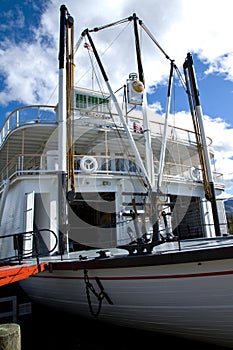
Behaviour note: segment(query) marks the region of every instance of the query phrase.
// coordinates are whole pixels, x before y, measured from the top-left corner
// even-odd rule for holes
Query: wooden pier
[[[25,262],[21,264],[10,265],[0,266],[0,286],[6,285],[12,283],[25,279],[34,274],[36,274],[43,271],[47,269],[49,264],[46,262],[41,263],[37,264],[30,262]]]

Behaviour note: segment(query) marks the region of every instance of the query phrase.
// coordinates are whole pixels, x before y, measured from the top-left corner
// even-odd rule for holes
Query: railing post
[[[19,124],[19,110],[17,110],[16,113],[16,125],[18,128]]]
[[[39,230],[36,228],[33,234],[34,234],[35,240],[35,253],[37,262],[38,270],[40,273],[41,271],[39,257],[39,237],[38,239]]]

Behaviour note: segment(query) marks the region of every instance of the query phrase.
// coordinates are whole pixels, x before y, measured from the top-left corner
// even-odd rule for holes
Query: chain
[[[98,316],[101,310],[102,302],[104,298],[106,299],[108,303],[112,305],[113,303],[105,291],[99,278],[97,277],[95,277],[95,279],[100,289],[100,290],[99,294],[95,289],[93,285],[90,281],[88,275],[88,271],[86,270],[84,270],[84,280],[86,287],[86,291],[87,299],[90,311],[93,316],[96,317]],[[94,310],[92,306],[91,299],[91,293],[95,296],[99,303],[98,302],[98,307],[96,311],[96,313]]]

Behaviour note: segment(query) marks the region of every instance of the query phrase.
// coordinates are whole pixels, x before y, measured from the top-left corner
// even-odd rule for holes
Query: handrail
[[[17,254],[13,256],[9,256],[2,259],[0,259],[0,266],[2,265],[6,265],[7,263],[18,262],[20,265],[24,259],[30,257],[35,256],[37,260],[37,262],[38,268],[40,263],[39,258],[41,256],[39,246],[39,234],[42,232],[47,232],[53,235],[55,239],[55,241],[54,246],[46,253],[48,254],[52,253],[54,251],[58,244],[58,240],[57,236],[54,231],[53,231],[49,229],[37,229],[39,230],[32,231],[28,231],[17,233],[8,234],[3,236],[0,236],[0,239],[8,238],[13,237],[14,241],[15,249],[18,253]],[[36,237],[35,238],[34,245],[31,250],[26,252],[25,254],[23,251],[23,237],[29,235]]]
[[[31,124],[32,122],[37,123],[55,123],[56,121],[56,117],[54,114],[46,113],[46,117],[44,117],[41,113],[41,109],[45,110],[49,110],[51,113],[51,110],[55,111],[56,110],[56,106],[50,105],[31,105],[27,106],[23,106],[14,110],[9,114],[2,127],[0,131],[0,147],[4,141],[9,133],[15,129],[20,127],[21,126]],[[36,112],[29,115],[27,115],[25,111],[29,109],[31,110],[34,109],[36,110]],[[20,114],[21,111],[21,116]]]
[[[46,109],[50,110],[52,109],[56,112],[56,106],[52,105],[29,105],[23,106],[18,108],[14,110],[9,114],[2,127],[0,131],[0,145],[2,144],[8,134],[13,130],[23,125],[31,124],[32,122],[39,123],[45,123],[52,122],[52,123],[56,122],[56,118],[48,115],[47,114],[45,119],[41,113],[41,109],[46,110]],[[80,108],[74,108],[74,112],[79,113],[82,118],[82,112],[87,118],[89,112],[89,118],[93,117],[91,113],[97,114],[101,116],[110,114],[106,112],[90,111]],[[182,128],[177,126],[169,125],[170,128],[182,133],[187,133],[187,140],[185,141],[194,142],[189,135],[195,135],[194,131]],[[28,116],[27,114],[25,119],[21,119],[20,114],[19,113],[29,109],[37,109],[37,113],[33,115]],[[161,128],[165,125],[161,122],[150,120],[150,125],[157,125]],[[134,120],[142,121],[142,119],[136,116],[132,115],[128,115],[127,118]],[[212,143],[212,139],[207,137],[210,146]],[[119,116],[115,113],[111,113],[112,116],[116,117]],[[160,133],[164,130],[161,129]],[[154,133],[152,130],[152,134]]]
[[[18,154],[13,158],[11,160],[0,172],[0,192],[2,191],[5,185],[5,179],[7,178],[11,180],[21,176],[34,175],[46,175],[57,174],[56,166],[49,165],[48,167],[47,160],[57,155],[56,153],[48,155],[49,154]],[[94,174],[95,175],[113,175],[129,176],[138,175],[138,170],[134,162],[134,158],[125,159],[121,156],[99,156],[95,156],[98,163],[98,168]],[[192,165],[179,164],[170,162],[167,162],[165,166],[164,179],[170,181],[173,179],[177,181],[193,181],[191,174]],[[84,173],[80,168],[80,161],[85,155],[78,154],[74,158],[74,169],[76,174]],[[215,171],[213,173],[216,185],[224,185],[223,178],[223,174]],[[155,176],[157,176],[157,168],[158,161],[154,160]],[[24,162],[19,161],[23,156]],[[201,175],[198,182],[202,182]]]
[[[46,105],[31,105],[29,106],[24,106],[14,110],[9,115],[0,132],[0,147],[2,146],[7,137],[13,130],[18,128],[21,126],[30,125],[33,123],[56,123],[56,116],[54,113],[50,113],[52,108],[56,112],[56,106]],[[25,157],[31,155],[23,154],[21,156],[24,160],[22,163],[19,153],[1,170],[0,185],[0,191],[5,179],[14,176],[23,175],[23,174],[27,175],[29,171],[36,174],[38,171],[47,172],[46,168],[42,169],[35,168],[34,165],[26,167],[25,162]],[[190,145],[195,145],[194,131],[193,131],[170,125],[170,133],[169,138],[173,142],[185,142]],[[154,130],[152,129],[152,133],[155,137],[159,134],[162,134],[164,124],[161,122],[150,120],[151,126],[155,125],[158,129]],[[74,110],[76,113],[75,118],[77,118],[77,113],[80,112],[79,117],[88,123],[88,119],[86,114],[82,115],[83,112],[88,113],[88,111],[75,108]],[[33,154],[34,159],[43,159],[45,160],[48,155],[40,154]],[[126,116],[132,121],[138,120],[139,121],[143,121],[137,116],[130,115]],[[109,169],[101,169],[99,173],[109,174],[113,172],[108,170]],[[169,164],[167,164],[168,168],[168,172],[164,172],[164,179],[167,175],[170,178]],[[221,182],[222,174],[216,174],[216,179]],[[29,114],[23,112],[30,109],[31,110],[36,109],[36,111]],[[45,115],[41,114],[41,109],[46,109],[49,111]],[[100,115],[106,114],[105,112],[96,112],[94,113]],[[181,173],[189,171],[183,167]],[[178,172],[175,176],[179,176],[182,175]],[[104,159],[111,161],[111,159],[107,157]],[[112,113],[113,117],[117,116],[117,114]],[[183,180],[187,180],[187,176],[185,176]],[[88,115],[91,119],[94,116]],[[23,115],[19,115],[20,111]],[[115,124],[111,119],[111,123]],[[178,179],[182,180],[182,176]],[[211,140],[208,141],[211,145]],[[173,133],[174,129],[177,131]],[[156,168],[156,161],[154,164]],[[180,167],[179,163],[177,166]],[[99,160],[100,156],[98,156]]]

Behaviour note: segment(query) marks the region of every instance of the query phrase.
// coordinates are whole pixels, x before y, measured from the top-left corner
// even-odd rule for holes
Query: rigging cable
[[[123,28],[110,43],[105,49],[100,56],[102,58],[105,54],[116,41],[122,34],[126,29],[128,27],[129,23],[127,23],[127,25],[123,27]],[[80,38],[75,46],[74,53],[76,53],[76,52],[80,46],[82,41],[84,37],[83,32]],[[85,71],[81,77],[79,78],[78,82],[90,71],[90,67],[89,69]],[[91,29],[93,30],[85,29],[89,31],[89,32],[93,32],[97,30]],[[92,69],[94,69],[94,66],[92,66]],[[124,23],[123,21],[120,23]],[[91,45],[90,46],[91,48]]]

